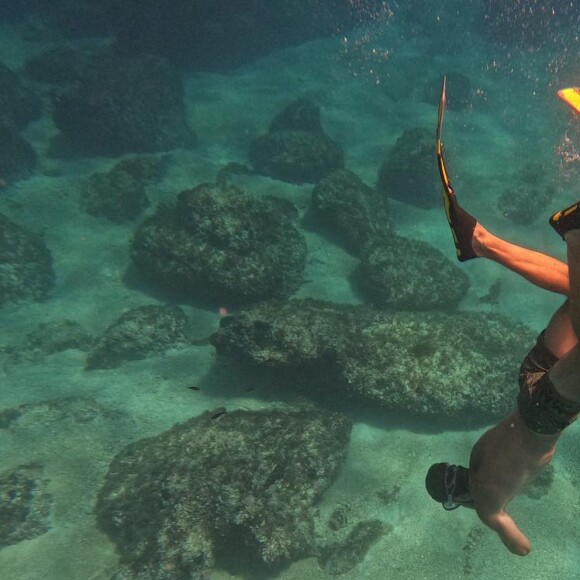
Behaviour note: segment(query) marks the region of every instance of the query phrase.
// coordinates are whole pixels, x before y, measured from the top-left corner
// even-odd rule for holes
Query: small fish
[[[199,391],[201,390],[200,387],[193,385],[192,386],[188,386],[187,388],[194,391]]]

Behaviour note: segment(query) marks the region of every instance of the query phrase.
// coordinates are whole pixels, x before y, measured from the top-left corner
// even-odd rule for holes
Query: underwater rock
[[[434,152],[434,138],[431,130],[421,128],[407,129],[402,134],[379,169],[377,188],[380,193],[407,204],[426,209],[440,206],[440,183],[436,164],[433,160]]]
[[[52,266],[52,256],[41,237],[31,233],[10,221],[5,215],[0,214],[0,306],[7,303],[32,300],[37,301],[44,299],[53,286],[55,277]]]
[[[109,409],[92,397],[72,396],[25,404],[0,410],[0,429],[14,428],[28,433],[32,428],[36,429],[44,427],[53,430],[56,426],[63,430],[69,424],[77,433],[80,425],[108,420],[118,426],[127,419],[123,413],[114,409]]]
[[[291,103],[284,109],[275,116],[270,125],[268,133],[272,133],[278,131],[302,131],[322,133],[323,129],[320,117],[320,108],[307,98],[299,98]]]
[[[337,170],[319,181],[313,190],[309,213],[309,217],[313,223],[331,235],[336,242],[354,255],[360,257],[363,247],[373,238],[390,234],[392,227],[387,199],[382,197],[372,188],[367,185],[353,172],[346,170]]]
[[[85,370],[117,368],[124,361],[139,360],[160,354],[170,349],[189,342],[189,328],[188,321],[182,309],[176,306],[167,306],[149,305],[135,308],[126,312],[112,325],[105,332],[95,343],[87,357]]]
[[[368,520],[359,523],[352,529],[343,541],[334,543],[323,548],[318,558],[319,563],[322,569],[327,573],[333,575],[340,575],[350,570],[363,561],[369,549],[384,535],[392,530],[391,526],[385,524],[379,520]]]
[[[105,217],[116,223],[122,223],[136,219],[150,204],[145,192],[145,187],[148,182],[161,179],[165,171],[166,161],[150,156],[124,160],[115,165],[111,170],[105,173],[94,173],[85,181],[81,195],[81,206],[89,215]]]
[[[26,61],[25,66],[26,74],[33,80],[40,83],[47,83],[59,85],[69,84],[80,80],[82,67],[82,58],[70,45],[61,45],[33,57]]]
[[[0,62],[0,121],[4,124],[11,125],[20,130],[25,128],[31,121],[37,119],[41,113],[41,102],[40,97],[35,94],[21,83],[16,75],[6,66]]]
[[[40,323],[32,332],[28,333],[23,341],[14,348],[15,352],[20,358],[33,359],[72,349],[77,349],[83,351],[88,350],[93,342],[93,338],[90,333],[77,322],[66,319],[52,321],[48,323]]]
[[[6,184],[29,176],[33,171],[36,165],[37,159],[37,154],[33,148],[17,130],[14,125],[6,123],[0,120],[0,177]]]
[[[555,194],[555,189],[550,187],[546,188],[536,188],[530,189],[529,186],[522,184],[505,190],[498,199],[498,208],[502,215],[517,224],[526,225],[530,225],[545,213]]]
[[[422,241],[404,238],[393,234],[365,247],[360,265],[355,274],[356,283],[362,294],[375,306],[393,308],[403,310],[429,310],[433,309],[454,310],[468,291],[470,284],[468,276],[437,249]]]
[[[47,490],[47,480],[43,478],[43,466],[36,464],[19,466],[15,469],[0,474],[0,548],[18,543],[42,535],[50,529],[49,517],[52,499]]]
[[[555,186],[546,176],[552,173],[542,164],[530,164],[523,165],[517,175],[517,185],[507,189],[498,197],[498,208],[502,215],[517,224],[526,225],[532,224],[536,219],[545,214],[556,192]]]
[[[232,302],[246,303],[273,297],[287,297],[302,284],[306,253],[306,244],[303,236],[286,216],[273,208],[272,204],[254,197],[233,186],[205,183],[179,194],[175,206],[161,205],[153,216],[146,219],[136,230],[131,245],[132,258],[139,270],[157,284],[174,292],[182,292],[192,298],[208,299],[222,303]]]
[[[354,397],[373,405],[386,408],[395,413],[424,418],[444,424],[473,425],[500,418],[512,408],[517,390],[517,371],[525,354],[534,342],[535,336],[530,330],[508,318],[484,313],[394,312],[377,311],[363,306],[340,305],[312,300],[292,300],[286,303],[265,303],[222,319],[219,330],[209,338],[219,355],[237,359],[251,367],[265,367],[281,380],[288,380],[293,387],[300,386],[308,393],[332,394],[333,397]]]
[[[258,563],[275,565],[315,553],[314,503],[333,481],[345,458],[351,430],[351,422],[344,415],[315,410],[305,411],[259,411],[207,412],[176,426],[157,436],[132,443],[113,459],[97,499],[96,510],[98,525],[116,545],[120,558],[120,569],[115,578],[147,580],[187,580],[207,578],[219,554],[233,551]]]
[[[86,154],[115,155],[132,152],[137,153],[165,151],[180,147],[192,147],[195,143],[195,137],[186,121],[183,83],[177,72],[161,59],[149,56],[143,56],[136,58],[102,58],[85,69],[81,79],[78,83],[55,96],[53,116],[55,124],[61,132],[60,139],[70,148],[78,149]]]
[[[344,168],[344,155],[341,147],[323,132],[320,117],[319,107],[305,99],[298,99],[277,115],[272,122],[269,131],[252,142],[248,154],[249,160],[255,171],[260,174],[292,183],[314,183],[335,170]]]

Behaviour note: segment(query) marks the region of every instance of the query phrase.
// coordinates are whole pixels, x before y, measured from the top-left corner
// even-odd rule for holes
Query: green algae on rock
[[[500,418],[512,408],[517,387],[517,371],[525,354],[534,342],[535,334],[522,325],[502,316],[484,313],[458,312],[451,314],[431,312],[394,312],[378,311],[362,306],[341,305],[313,300],[293,300],[286,303],[275,302],[262,304],[221,320],[220,329],[209,338],[219,354],[277,372],[281,378],[290,377],[295,387],[298,380],[308,391],[327,393],[332,392],[335,397],[352,397],[412,417],[419,417],[446,424],[474,425]]]
[[[43,469],[38,463],[20,466],[10,471],[0,474],[0,548],[36,537],[48,531],[50,527],[49,516],[52,499],[47,490],[47,481],[42,477]]]
[[[350,421],[343,415],[315,410],[301,411],[259,411],[207,412],[176,426],[157,436],[132,443],[113,459],[97,500],[96,511],[99,526],[117,546],[120,558],[120,568],[115,578],[147,580],[188,580],[205,578],[214,565],[220,553],[234,548],[256,562],[271,566],[315,554],[314,503],[333,481],[345,458],[351,427]]]
[[[470,284],[468,276],[441,252],[425,242],[394,235],[385,236],[365,247],[360,265],[355,274],[357,286],[365,298],[375,306],[406,310],[455,310],[468,291]]]
[[[169,349],[189,342],[189,326],[188,321],[182,309],[176,306],[160,305],[147,305],[132,309],[126,312],[98,338],[87,356],[86,370],[116,368],[124,361],[144,359],[164,352]]]
[[[55,277],[52,265],[52,256],[41,236],[29,232],[11,221],[4,215],[0,213],[0,306],[6,303],[31,300],[38,301],[45,299],[53,286]]]
[[[180,193],[175,204],[160,206],[154,215],[146,219],[135,232],[131,246],[132,258],[139,270],[156,284],[194,298],[216,301],[220,303],[248,303],[270,298],[287,297],[301,286],[306,257],[306,243],[303,235],[293,224],[291,218],[275,209],[271,203],[254,197],[234,186],[205,183]]]

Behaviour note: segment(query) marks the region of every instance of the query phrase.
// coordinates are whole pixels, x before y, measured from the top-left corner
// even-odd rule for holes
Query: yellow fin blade
[[[563,89],[558,91],[558,97],[571,106],[576,112],[580,112],[580,88],[575,87]]]

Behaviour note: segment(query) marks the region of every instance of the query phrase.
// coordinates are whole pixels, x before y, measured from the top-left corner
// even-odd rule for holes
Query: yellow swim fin
[[[561,99],[573,108],[575,111],[580,113],[580,88],[576,87],[560,89],[557,94],[560,99]]]

